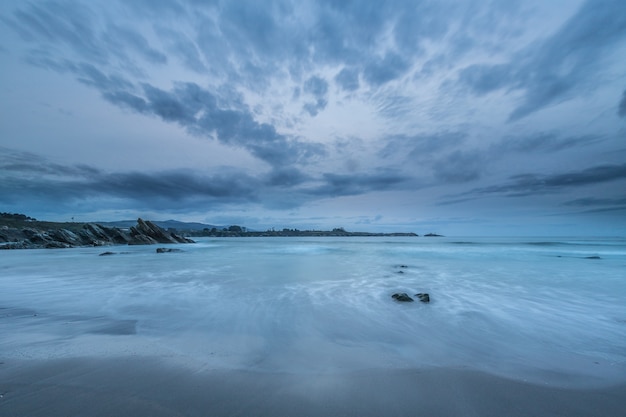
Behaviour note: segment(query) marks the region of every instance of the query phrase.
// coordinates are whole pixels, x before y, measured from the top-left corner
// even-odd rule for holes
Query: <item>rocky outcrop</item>
[[[138,219],[138,223],[128,231],[118,228],[89,223],[84,225],[77,233],[63,228],[45,231],[30,227],[20,229],[10,228],[3,228],[1,232],[1,241],[7,242],[0,245],[0,249],[64,248],[94,246],[157,244],[157,243],[194,243],[193,240],[163,230],[151,222]]]
[[[144,221],[143,219],[139,218],[136,226],[130,228],[130,233],[131,239],[128,243],[131,245],[152,244],[157,243],[193,243],[193,241],[191,240],[173,233],[165,231],[155,224],[149,221]]]
[[[99,246],[115,244],[128,244],[131,240],[128,234],[117,228],[103,226],[89,223],[85,225],[79,234],[86,245],[93,246]]]

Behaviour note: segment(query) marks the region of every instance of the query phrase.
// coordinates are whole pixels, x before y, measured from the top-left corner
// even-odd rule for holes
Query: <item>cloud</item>
[[[459,74],[459,83],[468,87],[477,95],[483,95],[502,88],[507,91],[520,90],[524,93],[521,102],[510,115],[510,121],[515,121],[549,105],[565,100],[576,93],[576,89],[584,87],[589,81],[595,81],[594,76],[603,69],[603,55],[626,37],[626,4],[619,0],[588,0],[581,7],[555,34],[541,42],[531,45],[515,54],[511,63],[493,65],[487,64],[476,64],[463,69]]]
[[[475,94],[480,95],[486,94],[498,89],[506,87],[510,85],[514,76],[513,70],[512,66],[503,64],[495,65],[476,64],[467,67],[460,71],[459,76],[459,81],[463,84],[467,85]]]
[[[332,197],[362,194],[374,191],[386,191],[406,187],[411,177],[387,170],[379,170],[378,172],[372,173],[348,174],[325,173],[322,177],[323,184],[311,189],[307,189],[303,192],[312,195],[327,197]]]
[[[625,90],[622,95],[621,101],[620,102],[618,106],[618,115],[621,117],[626,117],[626,90]]]
[[[17,205],[27,202],[43,205],[52,205],[66,208],[78,202],[97,201],[104,208],[118,204],[121,199],[125,206],[141,209],[153,209],[174,210],[187,206],[189,210],[233,204],[255,204],[275,208],[286,208],[297,207],[310,201],[333,197],[363,194],[374,191],[384,191],[408,187],[411,178],[388,170],[378,170],[372,173],[354,174],[325,173],[319,176],[313,176],[293,167],[286,167],[273,169],[264,174],[251,175],[235,168],[223,167],[217,173],[203,174],[185,169],[147,172],[107,172],[83,165],[73,166],[60,165],[34,154],[0,147],[0,193],[7,205]]]
[[[436,179],[443,181],[445,183],[461,183],[473,181],[481,177],[486,165],[486,155],[480,151],[474,150],[463,151],[457,150],[448,154],[444,157],[438,160],[433,166],[433,171]]]
[[[591,167],[580,171],[574,171],[561,174],[544,175],[540,174],[523,174],[511,176],[508,183],[478,188],[451,197],[450,202],[458,202],[480,197],[486,195],[501,195],[509,197],[518,197],[557,192],[567,189],[621,180],[626,180],[626,164],[619,165],[603,165]]]
[[[304,104],[304,110],[308,112],[311,116],[315,116],[328,105],[328,82],[325,80],[317,76],[312,76],[305,81],[302,91],[311,95],[315,98],[315,102]]]
[[[608,206],[619,206],[626,207],[626,196],[622,197],[614,198],[605,198],[589,197],[572,200],[565,202],[564,205],[568,206],[585,207]]]
[[[92,62],[103,64],[107,62],[108,50],[102,47],[94,31],[95,26],[95,16],[91,9],[76,3],[71,4],[52,1],[45,3],[31,3],[23,10],[16,10],[14,14],[14,20],[9,19],[5,20],[22,38],[28,41],[43,41],[48,44],[68,47],[71,51]]]
[[[141,85],[142,92],[130,92],[123,89],[112,88],[108,77],[91,77],[92,85],[102,91],[103,97],[113,104],[130,109],[142,114],[155,116],[167,122],[175,123],[187,129],[190,133],[209,138],[215,138],[224,144],[245,149],[258,158],[276,167],[299,163],[305,163],[309,160],[326,154],[325,148],[321,144],[301,142],[294,138],[278,133],[273,125],[257,122],[248,108],[232,108],[219,106],[220,96],[193,83],[179,83],[171,91],[165,91],[147,83]],[[227,100],[230,104],[234,100]]]
[[[605,139],[601,136],[597,135],[591,135],[569,136],[563,137],[555,132],[536,132],[527,135],[506,137],[502,141],[495,145],[493,151],[499,154],[502,152],[519,152],[523,153],[540,152],[544,153],[549,152],[555,152],[595,144]]]
[[[360,86],[359,81],[359,74],[357,70],[348,68],[343,68],[335,77],[335,82],[344,90],[350,92],[357,90]]]
[[[369,83],[377,87],[402,76],[410,67],[410,61],[405,57],[397,53],[388,53],[381,59],[377,59],[373,60],[365,67],[363,75],[365,80]]]
[[[404,164],[410,164],[415,167],[420,167],[430,170],[436,181],[444,183],[459,183],[472,181],[481,177],[488,160],[488,152],[483,149],[463,149],[462,146],[468,137],[467,133],[459,132],[443,131],[430,134],[421,134],[409,136],[405,135],[395,135],[387,138],[385,147],[379,152],[379,156],[388,159],[402,158]]]
[[[111,48],[120,51],[127,49],[129,49],[131,53],[138,54],[148,61],[153,64],[163,64],[167,63],[167,57],[161,52],[150,46],[147,40],[140,33],[115,25],[110,25],[107,31],[107,39],[111,44]],[[131,59],[124,57],[125,62]]]
[[[196,45],[189,37],[182,33],[177,31],[162,27],[156,30],[168,45],[168,52],[173,54],[179,57],[185,67],[199,74],[206,74],[208,70],[203,61],[202,56]]]

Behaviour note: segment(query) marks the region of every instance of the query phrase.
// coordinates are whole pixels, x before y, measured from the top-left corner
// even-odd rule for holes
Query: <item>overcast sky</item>
[[[293,1],[147,0],[32,1],[2,0],[0,10],[0,211],[21,212],[40,219],[86,221],[131,219],[140,216],[153,220],[178,219],[222,225],[239,224],[258,229],[273,227],[323,228],[344,227],[349,230],[436,232],[452,235],[576,235],[581,234],[626,235],[626,2],[622,0]]]

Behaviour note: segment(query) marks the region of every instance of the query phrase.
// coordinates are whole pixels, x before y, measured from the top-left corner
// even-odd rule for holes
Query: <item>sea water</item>
[[[126,246],[48,250],[9,250],[0,252],[0,360],[82,357],[147,356],[185,364],[195,369],[243,369],[261,372],[339,372],[367,369],[447,367],[477,370],[537,382],[613,383],[626,381],[626,239],[522,238],[329,237],[321,238],[288,238],[203,238],[195,244],[167,246],[182,251],[156,254],[155,246]],[[430,294],[430,303],[399,303],[390,296],[397,292]],[[114,251],[113,255],[99,256],[103,251]]]

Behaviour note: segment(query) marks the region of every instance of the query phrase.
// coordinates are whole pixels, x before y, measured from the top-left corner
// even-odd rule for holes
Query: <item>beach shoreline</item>
[[[371,369],[359,371],[323,373],[279,373],[221,369],[191,369],[154,358],[130,356],[111,358],[81,358],[42,360],[8,360],[0,365],[0,414],[4,416],[60,416],[83,415],[97,416],[120,415],[149,416],[226,416],[241,415],[272,416],[283,415],[316,416],[340,415],[349,416],[457,416],[537,416],[566,415],[571,417],[597,415],[608,417],[621,415],[626,406],[626,384],[584,389],[565,388],[517,381],[476,371],[450,368],[404,369]]]

